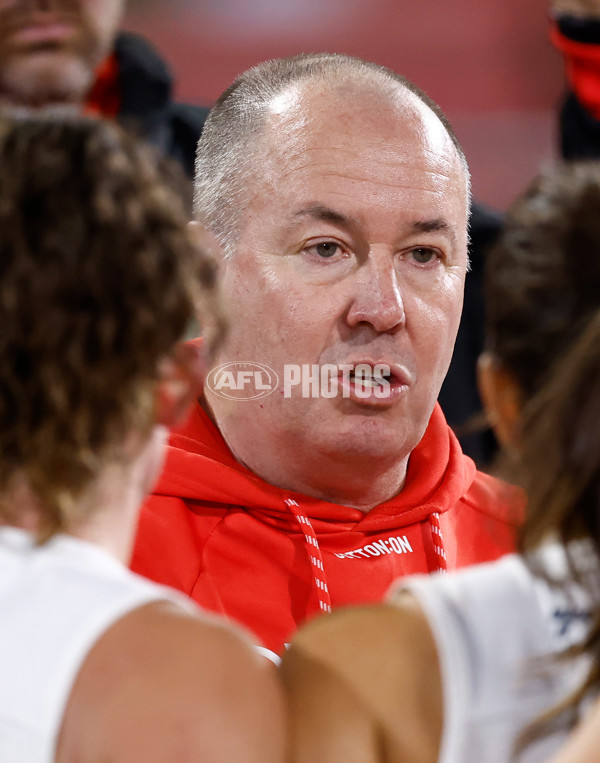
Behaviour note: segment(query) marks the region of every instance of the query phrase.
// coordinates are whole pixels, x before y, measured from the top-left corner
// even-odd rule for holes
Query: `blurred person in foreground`
[[[424,93],[395,73],[359,59],[324,53],[266,62],[246,72],[227,89],[212,110],[199,143],[195,183],[196,223],[212,234],[231,328],[211,367],[202,397],[186,424],[172,435],[163,476],[142,512],[133,560],[134,570],[182,590],[204,606],[246,624],[276,655],[302,621],[342,604],[378,600],[398,575],[454,568],[497,557],[513,549],[518,513],[504,494],[509,489],[477,468],[462,452],[436,401],[451,357],[461,312],[466,268],[470,180],[465,158],[445,117]]]
[[[207,112],[206,108],[173,102],[171,73],[154,49],[139,36],[118,31],[124,8],[124,0],[0,0],[0,108],[13,107],[36,109],[60,106],[118,121],[180,163],[188,176],[192,174],[195,149]]]
[[[210,615],[203,614],[177,593],[137,577],[126,569],[140,504],[161,469],[166,430],[184,415],[199,386],[203,363],[195,349],[179,341],[197,311],[215,326],[204,347],[208,352],[220,334],[213,290],[213,273],[186,223],[186,214],[173,186],[174,174],[113,125],[91,120],[33,120],[0,123],[0,566],[0,759],[5,763],[80,762],[279,761],[282,753],[282,709],[271,666],[253,650],[247,637]]]
[[[490,254],[487,278],[487,350],[481,362],[482,393],[497,434],[507,453],[508,473],[525,488],[529,503],[519,554],[452,574],[399,582],[385,605],[344,610],[310,625],[298,635],[284,661],[284,677],[290,697],[295,761],[365,761],[386,760],[504,763],[511,760],[548,761],[599,687],[600,545],[597,510],[600,487],[600,261],[600,164],[573,164],[543,173],[509,211],[499,242]]]

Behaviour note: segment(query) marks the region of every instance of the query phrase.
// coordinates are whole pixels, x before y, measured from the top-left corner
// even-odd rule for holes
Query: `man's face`
[[[77,104],[83,100],[93,81],[95,69],[111,47],[122,12],[123,0],[0,0],[0,103],[29,107],[37,107],[52,104]]]
[[[267,365],[279,375],[279,387],[273,394],[253,400],[224,400],[208,389],[207,396],[221,430],[237,458],[269,479],[253,454],[266,448],[302,459],[346,459],[347,463],[378,460],[385,466],[408,455],[422,437],[448,367],[461,314],[467,258],[467,206],[465,174],[450,139],[435,116],[410,96],[394,103],[362,92],[341,97],[313,89],[275,103],[265,147],[235,254],[222,266],[223,287],[229,313],[230,332],[216,362],[248,361]],[[336,397],[304,397],[298,385],[287,398],[283,387],[284,365],[387,365],[391,370],[388,398],[359,395],[366,387],[340,375]]]

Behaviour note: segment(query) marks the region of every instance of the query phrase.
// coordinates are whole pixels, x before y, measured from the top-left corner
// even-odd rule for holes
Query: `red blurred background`
[[[544,0],[368,0],[151,0],[132,0],[123,27],[148,37],[169,62],[177,80],[177,96],[183,100],[209,104],[239,72],[264,59],[318,50],[337,51],[357,55],[390,67],[412,79],[440,104],[449,116],[466,151],[472,169],[475,197],[502,210],[540,167],[556,157],[555,113],[565,84],[561,60],[548,41],[548,3]]]

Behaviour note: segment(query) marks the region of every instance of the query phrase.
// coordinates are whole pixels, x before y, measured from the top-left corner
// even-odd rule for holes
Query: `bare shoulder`
[[[595,702],[583,720],[576,728],[560,751],[551,759],[550,763],[597,763],[600,746],[600,699]]]
[[[282,678],[290,702],[293,743],[299,761],[309,760],[318,753],[322,761],[376,761],[383,750],[389,761],[436,761],[442,722],[442,698],[440,674],[435,645],[427,620],[414,598],[409,594],[403,593],[387,604],[348,608],[314,621],[299,632],[282,664]],[[333,740],[326,749],[314,749],[314,738],[329,734],[333,724],[340,725],[343,721],[345,716],[346,731],[352,738],[348,750],[337,749],[339,742]]]
[[[393,671],[395,679],[401,676],[407,678],[420,662],[437,661],[437,654],[427,619],[415,599],[409,593],[401,592],[390,603],[350,607],[339,610],[329,616],[318,618],[298,632],[284,661],[289,666],[297,656],[305,655],[329,665],[333,669],[346,672],[352,664],[353,675],[360,671],[362,681],[376,680],[381,691],[380,677],[376,669],[385,658],[388,674]],[[411,655],[412,660],[407,660],[407,654]]]
[[[93,647],[81,669],[71,694],[63,721],[57,763],[65,763],[75,758],[84,763],[103,760],[151,763],[189,762],[203,760],[219,763],[228,761],[277,762],[283,759],[284,731],[283,704],[273,666],[256,652],[246,635],[213,616],[191,614],[168,602],[157,602],[134,610],[111,627]]]

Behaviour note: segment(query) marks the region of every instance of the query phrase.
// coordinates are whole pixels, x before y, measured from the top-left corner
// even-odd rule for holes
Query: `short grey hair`
[[[445,114],[424,92],[404,77],[385,67],[348,55],[332,53],[318,53],[266,61],[244,72],[221,95],[210,112],[197,148],[194,185],[194,217],[216,235],[227,258],[234,253],[236,235],[241,228],[243,215],[248,203],[248,191],[256,171],[260,139],[265,130],[272,102],[296,83],[312,79],[322,82],[349,81],[368,82],[375,88],[397,92],[398,86],[412,93],[438,117],[455,147],[466,174],[467,196],[470,196],[470,176],[464,152]]]

